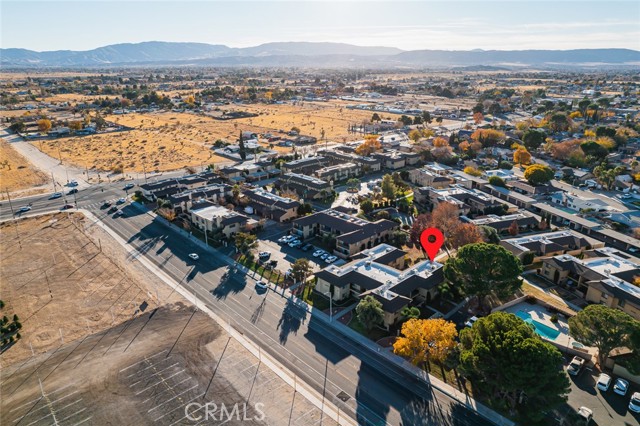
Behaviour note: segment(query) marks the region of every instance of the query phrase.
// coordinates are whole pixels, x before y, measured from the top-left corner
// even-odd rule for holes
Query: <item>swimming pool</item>
[[[560,335],[560,331],[550,327],[533,319],[529,313],[520,310],[516,312],[516,316],[522,319],[527,323],[533,326],[536,333],[545,338],[549,340],[554,340]]]

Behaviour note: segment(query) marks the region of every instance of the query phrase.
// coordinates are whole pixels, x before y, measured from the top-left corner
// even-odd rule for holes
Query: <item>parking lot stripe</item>
[[[188,376],[186,378],[170,387],[165,388],[164,390],[157,394],[152,396],[154,398],[168,391],[173,390],[173,389],[186,381],[190,380],[191,378],[192,377]],[[152,398],[150,397],[148,398],[142,402],[143,404],[147,402]]]
[[[160,407],[177,398],[181,395],[185,394],[185,393],[198,387],[198,385],[196,384],[190,388],[176,395],[168,400],[157,406],[147,411],[149,413],[154,410],[155,410]]]
[[[145,359],[137,362],[129,366],[124,368],[119,371],[121,373],[137,365],[146,361],[148,361],[153,358],[166,352],[166,350],[161,351],[149,357],[145,357]]]
[[[52,401],[47,405],[43,405],[43,406],[32,411],[30,414],[32,414],[46,408],[51,405],[68,397],[78,392],[78,390],[75,391],[58,399],[54,401]],[[18,419],[13,422],[17,422],[25,416],[24,416],[19,419]],[[50,395],[49,393],[48,397]]]
[[[136,385],[146,379],[148,379],[156,375],[160,374],[166,370],[180,364],[177,362],[173,364],[168,366],[167,367],[141,379],[130,385],[130,387],[132,387]]]
[[[138,395],[151,388],[158,385],[159,384],[185,371],[184,370],[184,369],[180,371],[166,378],[166,379],[164,378],[154,384],[136,393],[135,395]]]
[[[93,417],[91,416],[89,417],[85,419],[84,419],[78,423],[77,423],[73,426],[78,426],[85,423],[91,419]]]
[[[180,408],[183,408],[193,401],[205,395],[204,394],[204,393],[197,395],[193,398],[182,405],[180,405],[172,410],[169,411],[164,414],[160,417],[154,420],[156,421],[156,422],[163,418],[169,414]],[[169,425],[169,426],[173,426],[174,425],[182,420],[187,417],[185,413],[185,416],[179,419],[175,422]],[[205,406],[201,406],[201,407],[193,411],[192,412],[192,413],[196,412]]]
[[[59,422],[65,421],[78,414],[83,412],[87,410],[87,408],[85,407],[65,418],[60,420]]]

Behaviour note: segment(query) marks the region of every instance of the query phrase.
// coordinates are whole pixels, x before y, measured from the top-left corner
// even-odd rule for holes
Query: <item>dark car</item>
[[[307,244],[302,247],[302,250],[306,252],[312,249],[313,247],[313,245],[311,244]]]
[[[101,209],[106,209],[110,207],[111,207],[112,203],[108,201],[106,201],[102,204]]]
[[[126,190],[130,189],[134,187],[134,184],[130,183],[129,183],[125,185],[123,189]]]
[[[77,193],[78,193],[78,189],[76,188],[71,189],[70,191],[68,191],[67,195],[71,195]]]
[[[108,210],[108,213],[114,213],[114,212],[118,211],[118,207],[114,206],[112,207]]]
[[[74,208],[74,206],[70,204],[66,204],[61,207],[61,210],[66,210]]]

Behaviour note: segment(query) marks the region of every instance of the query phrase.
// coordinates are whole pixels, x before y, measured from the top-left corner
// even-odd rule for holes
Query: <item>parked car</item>
[[[591,423],[593,416],[593,411],[587,407],[581,406],[578,411],[578,416],[583,420],[583,424],[587,426]]]
[[[190,256],[188,257],[194,260],[199,260],[199,255],[195,253],[191,253],[187,256]]]
[[[313,247],[313,245],[311,244],[307,244],[302,247],[302,250],[306,252],[312,249]]]
[[[301,246],[302,244],[302,242],[296,239],[290,242],[289,241],[289,246],[293,248],[296,248]]]
[[[52,194],[49,198],[50,199],[55,199],[59,198],[63,196],[63,193],[61,192],[56,192]]]
[[[31,206],[27,206],[29,205],[21,207],[18,211],[18,213],[22,213],[30,211],[32,209]]]
[[[134,187],[134,184],[130,183],[129,183],[125,185],[123,189],[126,190],[130,189]]]
[[[567,367],[567,372],[569,375],[576,376],[579,374],[582,369],[584,365],[585,361],[584,359],[577,356],[575,356],[572,360]]]
[[[597,384],[597,388],[601,390],[602,392],[606,392],[609,388],[612,380],[610,376],[604,373],[601,373],[598,379]]]
[[[290,242],[294,237],[290,235],[285,235],[287,236],[284,236],[279,239],[278,240],[279,243],[285,243],[285,244]]]
[[[465,322],[465,326],[467,327],[471,327],[478,321],[478,317],[474,316],[473,315],[470,319]]]
[[[614,384],[613,391],[617,394],[623,396],[625,396],[629,388],[629,383],[627,380],[620,378],[616,379],[616,380]]]
[[[325,253],[320,256],[320,259],[325,260],[325,262],[327,258],[331,256],[330,254],[325,252]]]
[[[328,263],[332,263],[336,261],[338,259],[337,256],[330,256],[325,259],[325,261]]]
[[[261,281],[259,281],[256,283],[256,287],[259,289],[265,290],[269,287],[268,286],[265,282]]]
[[[258,256],[262,259],[268,259],[271,255],[271,253],[266,251],[262,251],[264,252],[259,252]]]
[[[632,396],[628,407],[630,411],[634,412],[635,413],[640,413],[640,392],[635,392]]]
[[[317,251],[313,252],[313,256],[316,257],[323,256],[321,255],[325,254],[325,251],[324,250],[315,250]]]
[[[290,267],[285,273],[285,277],[288,277],[292,275],[293,271],[292,267],[291,269]]]

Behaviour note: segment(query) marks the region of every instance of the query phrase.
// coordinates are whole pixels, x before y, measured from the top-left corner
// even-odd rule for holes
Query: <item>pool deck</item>
[[[551,320],[551,315],[545,307],[537,304],[533,305],[526,302],[523,302],[505,309],[505,312],[515,314],[519,311],[527,312],[531,317],[532,319],[560,332],[557,338],[552,341],[561,346],[570,347],[575,340],[569,336],[569,327],[567,321],[567,319],[562,317],[562,314],[558,314],[558,322],[554,324]]]

